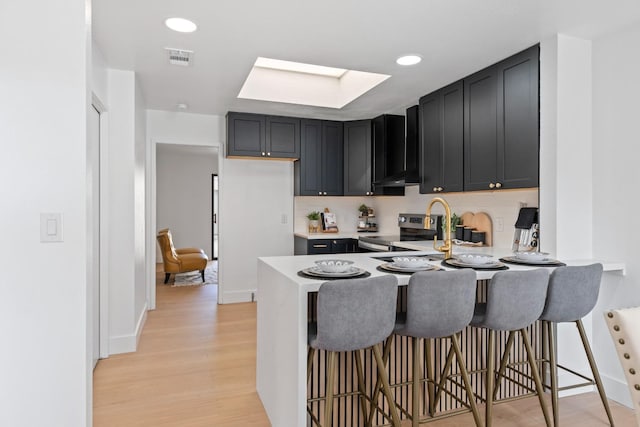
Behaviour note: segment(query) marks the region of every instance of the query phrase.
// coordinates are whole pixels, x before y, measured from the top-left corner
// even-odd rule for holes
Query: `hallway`
[[[113,356],[99,362],[94,374],[94,423],[95,427],[162,426],[198,427],[211,426],[268,426],[269,424],[255,389],[256,304],[217,305],[217,285],[174,287],[162,284],[163,274],[160,267],[156,277],[157,288],[157,310],[149,312],[137,352]]]

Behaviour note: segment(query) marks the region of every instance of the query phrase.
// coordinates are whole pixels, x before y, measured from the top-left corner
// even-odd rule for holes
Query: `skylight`
[[[325,107],[340,109],[387,79],[388,75],[301,63],[268,58],[258,57],[237,98]]]
[[[287,61],[261,57],[258,57],[253,67],[267,68],[284,71],[289,71],[336,78],[340,78],[349,70],[338,68],[328,67],[324,66]]]

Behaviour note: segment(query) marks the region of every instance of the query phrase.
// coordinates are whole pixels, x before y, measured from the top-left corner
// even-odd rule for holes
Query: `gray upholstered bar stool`
[[[451,345],[448,351],[448,355],[437,389],[437,396],[434,396],[434,383],[428,383],[429,412],[433,417],[433,409],[439,398],[450,372],[454,353],[469,401],[468,406],[472,411],[476,425],[481,426],[482,422],[479,416],[465,363],[460,348],[458,335],[470,322],[473,316],[476,297],[476,273],[472,270],[457,270],[455,271],[431,271],[415,273],[411,276],[407,290],[407,307],[406,320],[397,323],[394,334],[412,338],[413,357],[412,366],[412,426],[417,427],[420,421],[420,393],[422,381],[420,351],[420,339],[449,338]],[[427,349],[427,370],[433,370]],[[426,380],[433,381],[429,374]]]
[[[547,329],[551,384],[553,415],[555,426],[559,426],[558,389],[557,371],[559,366],[557,363],[554,330],[556,324],[562,322],[575,322],[593,375],[593,380],[580,375],[587,383],[596,385],[611,427],[614,423],[605,392],[581,319],[591,312],[595,306],[598,298],[603,268],[601,264],[591,264],[593,265],[558,267],[552,272],[549,282],[548,294],[544,311],[540,317]]]
[[[309,337],[308,378],[311,371],[311,365],[315,350],[327,350],[327,373],[325,387],[325,406],[323,427],[332,426],[336,352],[354,352],[362,412],[366,414],[365,400],[374,405],[365,393],[362,367],[361,350],[371,348],[377,365],[377,373],[382,382],[384,394],[389,404],[391,415],[383,414],[391,420],[393,426],[400,426],[400,421],[389,385],[388,378],[381,354],[380,345],[392,332],[395,324],[397,295],[397,277],[388,275],[378,277],[359,279],[337,280],[323,283],[318,291],[317,304],[317,325],[310,325]],[[319,425],[318,417],[311,413],[314,422]]]
[[[549,277],[548,271],[543,269],[536,269],[525,271],[505,271],[497,272],[490,281],[487,288],[487,304],[476,304],[476,311],[471,322],[471,326],[488,329],[488,340],[486,358],[486,368],[485,383],[486,389],[485,426],[492,426],[492,408],[494,399],[495,365],[495,331],[510,331],[507,348],[515,337],[515,332],[519,331],[526,350],[528,362],[534,380],[537,393],[547,426],[551,427],[551,421],[544,400],[544,391],[526,328],[535,322],[540,316],[544,308],[547,292]],[[508,351],[502,361],[508,355]]]

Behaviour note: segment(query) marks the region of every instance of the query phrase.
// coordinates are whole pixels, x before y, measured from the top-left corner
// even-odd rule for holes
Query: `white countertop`
[[[355,266],[367,271],[373,276],[379,276],[390,273],[378,271],[376,267],[385,262],[373,257],[412,255],[424,255],[438,253],[433,248],[433,241],[423,242],[396,242],[415,250],[406,252],[377,252],[296,256],[262,257],[258,259],[282,275],[286,276],[290,281],[308,292],[317,291],[323,280],[312,279],[298,276],[297,272],[314,265],[315,260],[328,259],[343,259],[353,261]],[[512,255],[512,251],[506,248],[484,247],[468,247],[454,246],[454,253],[482,253],[498,258]],[[604,271],[617,271],[624,274],[625,264],[618,262],[595,260],[560,260],[568,265],[584,265],[597,262],[603,263]],[[497,270],[476,270],[477,280],[483,280],[490,279]],[[524,265],[508,264],[509,270],[526,270],[542,267]],[[409,275],[397,274],[398,280],[400,285],[408,283]],[[454,268],[445,267],[441,265],[441,260],[429,262],[446,270],[454,270]],[[414,251],[420,247],[422,250]]]
[[[357,239],[361,236],[372,236],[381,235],[384,233],[374,232],[366,232],[348,231],[343,232],[333,233],[321,233],[295,232],[294,236],[303,238],[311,240],[322,239],[340,239],[344,238],[353,239]]]

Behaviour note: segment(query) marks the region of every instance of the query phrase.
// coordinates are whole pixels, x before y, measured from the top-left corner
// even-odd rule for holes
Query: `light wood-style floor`
[[[158,268],[157,283],[157,310],[150,312],[136,353],[113,356],[99,362],[94,375],[94,426],[99,427],[162,426],[189,427],[230,426],[270,426],[255,389],[256,307],[253,303],[216,306],[217,286],[172,287],[162,284],[163,274]],[[596,393],[591,393],[560,399],[562,427],[596,427],[609,425]],[[545,426],[536,397],[518,401],[496,405],[494,411],[494,427],[524,427]],[[631,427],[636,424],[633,411],[616,403],[610,402],[617,427]],[[471,414],[464,414],[428,424],[435,427],[474,426]]]

